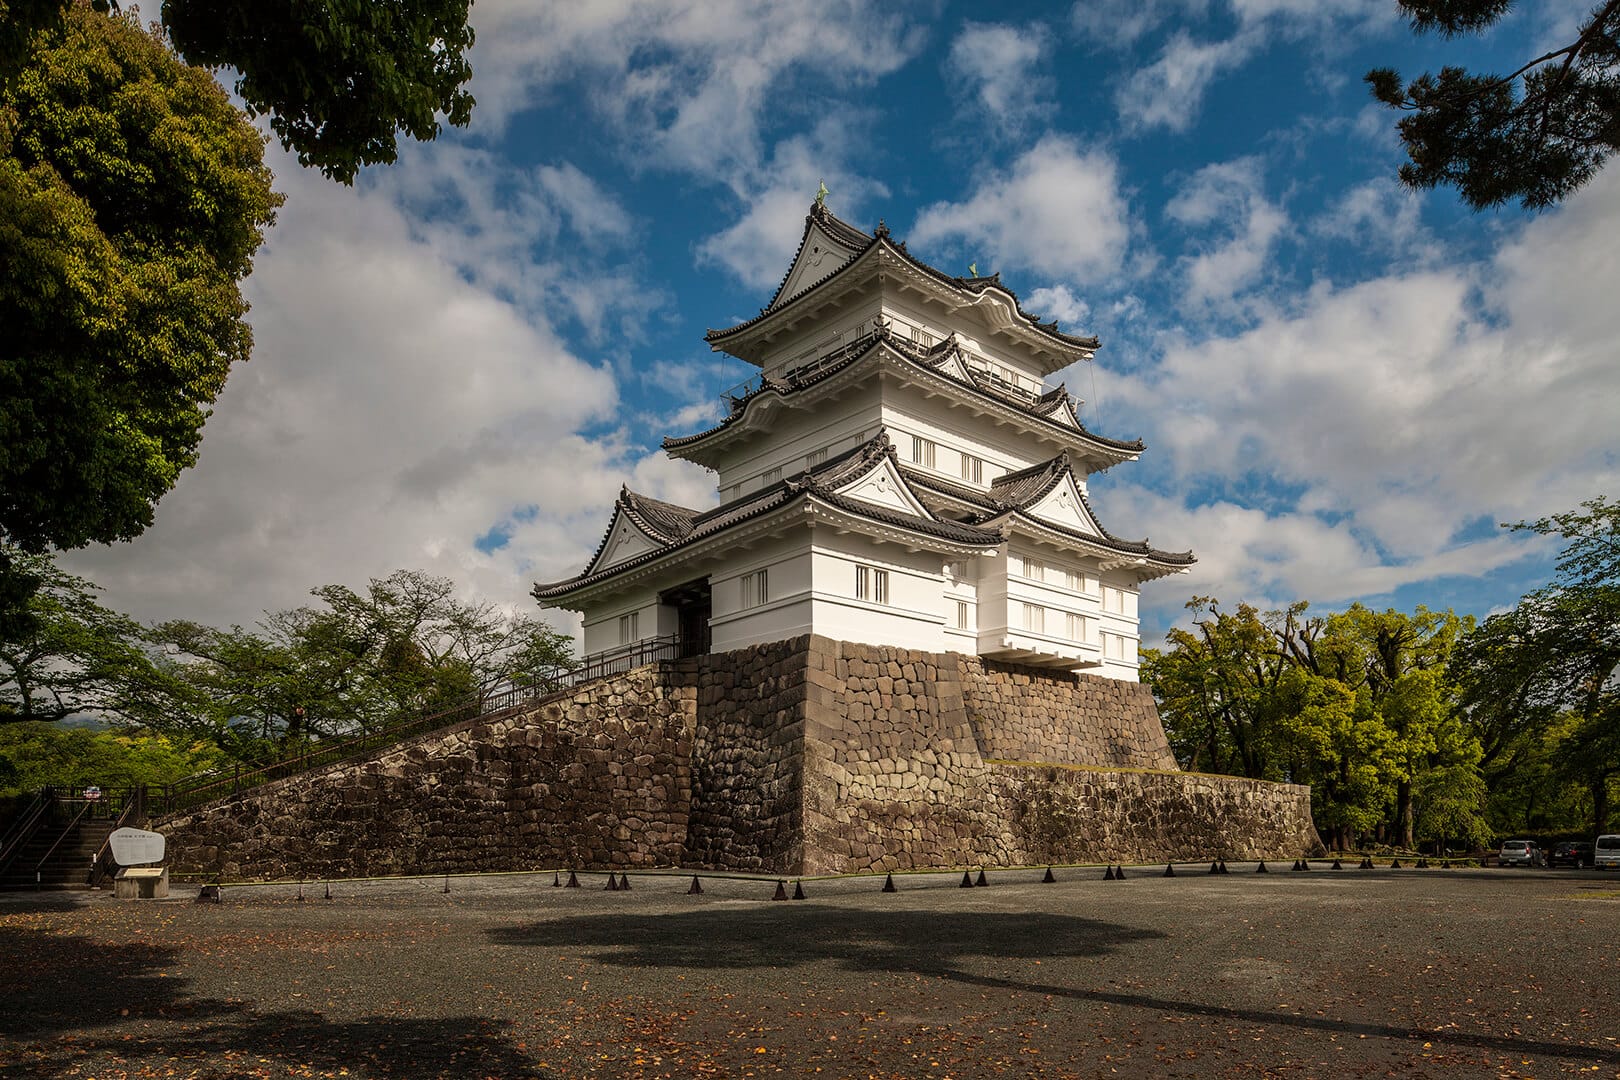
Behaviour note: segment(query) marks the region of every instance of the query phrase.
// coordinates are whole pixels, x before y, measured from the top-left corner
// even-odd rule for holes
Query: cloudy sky
[[[252,361],[234,371],[206,431],[200,463],[159,506],[156,526],[135,543],[73,555],[68,564],[104,585],[107,602],[140,617],[250,624],[264,611],[302,604],[310,587],[419,567],[452,577],[471,593],[527,608],[530,583],[574,574],[594,550],[619,485],[694,506],[714,502],[712,475],[659,453],[660,436],[693,432],[718,419],[717,394],[750,370],[707,349],[702,333],[756,314],[785,271],[819,180],[837,214],[870,230],[881,217],[911,251],[951,273],[999,271],[1029,309],[1104,341],[1096,362],[1062,373],[1094,431],[1148,442],[1144,459],[1093,479],[1094,502],[1112,531],[1200,555],[1195,572],[1146,586],[1143,643],[1152,645],[1194,593],[1267,604],[1447,606],[1482,615],[1547,580],[1550,549],[1497,526],[1616,491],[1620,382],[1620,164],[1552,213],[1468,213],[1448,190],[1415,195],[1398,187],[1394,115],[1370,101],[1361,74],[1387,64],[1408,76],[1452,62],[1504,71],[1564,40],[1586,4],[1538,2],[1480,43],[1413,38],[1389,0],[1112,0],[1074,4],[749,0],[477,0],[473,123],[341,188],[270,152],[286,204],[246,286],[257,341]]]

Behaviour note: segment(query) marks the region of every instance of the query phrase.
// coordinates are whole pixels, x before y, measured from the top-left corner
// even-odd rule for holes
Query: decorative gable
[[[1087,508],[1076,483],[1072,472],[1066,472],[1062,479],[1042,498],[1023,510],[1028,515],[1093,536],[1102,537],[1104,534]]]
[[[885,455],[874,468],[841,487],[834,489],[836,494],[925,519],[934,521],[934,516],[915,496],[900,474],[893,455]]]
[[[650,536],[635,525],[626,514],[622,506],[618,506],[606,538],[596,558],[586,570],[586,574],[609,568],[651,551],[668,546],[663,542]]]
[[[773,310],[849,263],[860,250],[834,237],[816,216],[808,218],[806,232],[795,260],[776,295],[766,310]]]

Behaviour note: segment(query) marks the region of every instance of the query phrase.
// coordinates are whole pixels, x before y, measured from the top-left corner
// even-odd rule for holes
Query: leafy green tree
[[[450,579],[404,570],[371,582],[364,593],[337,584],[311,590],[322,603],[269,614],[256,630],[221,630],[179,620],[154,627],[153,637],[174,651],[167,663],[174,677],[188,684],[206,705],[193,720],[197,731],[234,729],[236,739],[284,742],[372,731],[402,717],[470,702],[482,703],[505,679],[538,676],[568,663],[571,639],[527,615],[510,613],[490,603],[459,600]]]
[[[74,5],[56,25],[33,36],[29,61],[0,96],[0,283],[0,519],[0,541],[33,552],[132,538],[151,524],[154,503],[196,459],[203,423],[232,363],[246,358],[252,341],[239,288],[279,201],[262,158],[263,139],[207,73],[185,65],[131,17],[108,17]]]
[[[41,584],[29,599],[29,630],[25,635],[0,637],[0,726],[27,721],[53,722],[84,714],[136,725],[162,726],[188,709],[186,687],[170,679],[147,654],[143,629],[131,619],[103,607],[94,597],[94,584],[58,569],[49,556],[15,556],[22,570]]]
[[[1589,180],[1620,145],[1620,0],[1608,0],[1595,6],[1578,27],[1574,41],[1532,59],[1507,75],[1473,73],[1460,67],[1445,66],[1438,76],[1426,73],[1404,86],[1395,69],[1377,68],[1365,77],[1376,99],[1407,114],[1396,125],[1410,160],[1399,168],[1401,181],[1419,189],[1451,184],[1476,211],[1516,199],[1531,210],[1552,205]],[[1396,0],[1417,33],[1436,31],[1447,36],[1478,33],[1493,27],[1515,7],[1515,0]]]
[[[143,729],[103,730],[27,721],[0,727],[0,798],[50,786],[97,784],[106,788],[167,784],[226,763],[222,751],[205,741],[191,742]]]

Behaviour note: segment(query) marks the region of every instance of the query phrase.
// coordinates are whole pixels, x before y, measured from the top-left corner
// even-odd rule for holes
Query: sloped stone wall
[[[583,690],[575,698],[490,722],[474,722],[414,739],[363,761],[341,764],[278,781],[157,824],[169,838],[170,866],[175,872],[261,879],[363,876],[531,869],[556,866],[639,867],[680,865],[692,806],[690,761],[696,697],[690,678],[657,665]]]

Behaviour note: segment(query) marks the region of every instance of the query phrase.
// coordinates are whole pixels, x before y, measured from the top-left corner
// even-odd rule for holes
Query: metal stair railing
[[[39,829],[48,815],[55,798],[53,788],[45,787],[36,792],[33,800],[11,824],[0,842],[0,874],[5,871]]]
[[[147,802],[151,818],[164,817],[247,789],[356,757],[412,737],[457,724],[494,716],[519,707],[535,708],[573,693],[581,685],[626,672],[649,663],[680,658],[682,645],[677,635],[649,639],[585,658],[581,665],[531,677],[507,680],[456,705],[402,720],[344,739],[317,742],[287,757],[247,770],[239,764],[228,770],[210,770],[169,785]]]
[[[43,868],[48,864],[58,848],[67,837],[72,834],[80,822],[91,811],[93,803],[87,802],[82,805],[77,813],[67,824],[34,868],[35,885],[36,889],[40,888]]]

